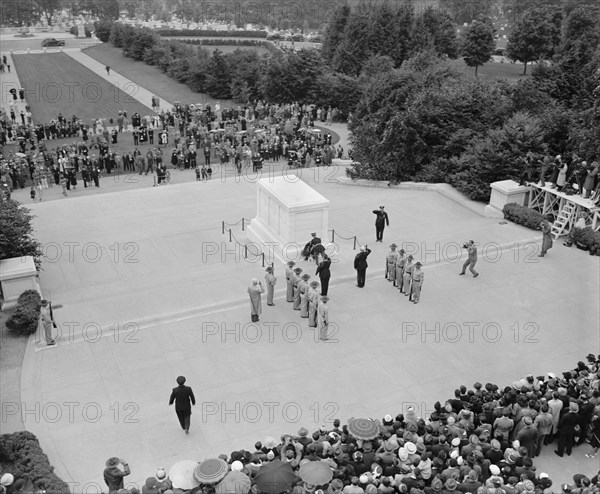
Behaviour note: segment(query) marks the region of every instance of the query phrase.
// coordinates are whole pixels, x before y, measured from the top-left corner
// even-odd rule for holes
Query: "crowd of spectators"
[[[41,200],[45,188],[60,184],[64,194],[77,187],[80,180],[85,188],[91,185],[99,187],[99,176],[117,171],[143,174],[156,173],[158,184],[170,182],[170,168],[195,170],[197,179],[210,177],[213,164],[228,165],[239,174],[251,165],[254,172],[260,170],[264,162],[286,160],[289,167],[328,166],[336,156],[341,159],[345,152],[339,145],[337,150],[332,142],[332,135],[314,128],[315,118],[330,123],[337,112],[306,105],[269,105],[260,101],[245,107],[221,109],[219,102],[214,107],[176,104],[171,110],[160,110],[154,97],[152,105],[156,112],[153,116],[134,114],[129,116],[124,111],[108,124],[103,120],[94,121],[91,126],[82,124],[75,116],[69,120],[60,115],[49,125],[25,126],[16,140],[19,144],[19,152],[2,156],[0,168],[2,187],[5,193],[31,185],[36,191],[34,200]],[[49,149],[50,142],[61,137],[65,130],[79,137],[81,141]],[[130,128],[133,147],[126,151],[119,151],[116,146]],[[150,146],[145,150],[139,150],[143,146]]]
[[[558,456],[571,455],[572,449],[588,443],[586,457],[595,459],[600,443],[600,356],[590,354],[573,368],[559,375],[550,372],[543,376],[528,375],[503,388],[491,383],[457,387],[452,398],[436,403],[429,417],[422,417],[410,406],[404,414],[386,415],[378,423],[378,430],[373,437],[357,439],[350,428],[336,419],[330,427],[322,427],[312,433],[302,426],[295,434],[283,434],[278,440],[271,436],[254,445],[254,450],[241,449],[220,456],[232,470],[245,474],[252,482],[251,493],[260,493],[255,476],[266,463],[277,461],[289,464],[295,473],[307,462],[323,462],[331,469],[332,479],[322,484],[310,484],[299,477],[287,488],[270,493],[305,494],[467,494],[548,494],[553,493],[600,494],[600,475],[590,477],[574,472],[572,484],[553,484],[553,473],[540,472],[533,462],[544,448],[552,448]],[[218,484],[204,484],[187,491],[173,487],[164,469],[159,469],[156,475],[148,477],[141,488],[142,494],[213,494],[220,491]],[[117,458],[109,458],[104,475],[110,494],[131,494],[141,492],[137,487],[125,487],[125,480],[131,473],[130,466]],[[10,487],[15,478],[2,476],[5,493],[18,492]]]

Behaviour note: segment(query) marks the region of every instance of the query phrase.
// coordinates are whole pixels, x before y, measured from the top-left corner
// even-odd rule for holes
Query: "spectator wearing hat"
[[[142,487],[141,494],[160,494],[160,492],[157,479],[154,477],[148,477],[145,482],[145,483]]]
[[[252,322],[258,322],[260,314],[262,313],[261,296],[264,291],[261,282],[257,278],[253,278],[248,288],[248,292],[250,300],[251,308],[251,318]]]
[[[318,290],[319,284],[317,281],[313,281],[309,284],[308,295],[308,319],[309,317],[308,326],[310,327],[317,328],[317,311],[319,295]]]
[[[548,444],[548,438],[551,433],[552,427],[552,416],[549,411],[549,406],[545,403],[541,408],[539,414],[535,417],[534,422],[534,426],[537,428],[538,434],[535,455],[531,457],[539,456],[541,452],[542,445]]]
[[[548,403],[549,410],[552,416],[552,429],[548,439],[548,445],[552,442],[554,436],[558,435],[558,425],[562,409],[563,409],[564,405],[563,401],[559,398],[560,394],[557,390],[552,393],[552,399],[549,400]]]
[[[127,462],[117,457],[110,457],[105,464],[106,467],[103,473],[104,480],[109,490],[109,494],[114,494],[119,490],[124,488],[124,477],[131,473]]]
[[[329,313],[328,303],[329,298],[325,296],[320,298],[317,309],[318,313],[317,319],[319,331],[319,336],[320,340],[325,341],[328,339]]]
[[[410,302],[411,298],[412,298],[412,302],[416,304],[419,302],[423,281],[424,283],[424,274],[421,268],[422,264],[419,262],[417,262],[413,271],[411,289],[412,297],[408,297]]]
[[[478,488],[483,484],[478,480],[478,473],[474,470],[470,470],[467,475],[457,488],[457,491],[464,493],[476,493]]]
[[[185,431],[187,435],[189,432],[191,417],[191,406],[196,403],[194,394],[190,386],[185,386],[186,378],[183,376],[179,376],[176,381],[178,385],[177,387],[173,388],[169,401],[169,406],[175,403],[175,410],[181,426]]]
[[[361,288],[365,286],[366,278],[366,272],[368,265],[367,258],[371,252],[367,245],[363,245],[365,246],[361,246],[360,251],[355,257],[354,262],[354,268],[357,273],[357,282],[356,286]]]
[[[319,276],[321,284],[321,296],[328,296],[328,291],[329,281],[331,276],[330,271],[331,260],[327,254],[323,252],[322,260],[318,266],[315,274]]]
[[[302,281],[301,277],[302,269],[300,268],[294,268],[293,285],[293,310],[300,310],[301,303],[300,282]]]
[[[516,438],[522,446],[526,448],[528,453],[528,456],[532,458],[535,457],[537,445],[538,433],[537,428],[533,425],[533,421],[530,416],[525,416],[522,420],[523,424],[523,428],[517,433]]]
[[[500,433],[503,440],[506,441],[508,440],[510,433],[514,427],[514,421],[510,417],[510,410],[505,407],[502,411],[502,416],[496,419],[493,424],[494,433]]]
[[[160,493],[164,494],[165,490],[172,489],[172,483],[167,476],[165,469],[161,467],[162,468],[158,468],[155,477],[157,481],[157,487]]]
[[[560,419],[558,425],[558,443],[557,450],[553,451],[559,456],[562,457],[566,451],[567,455],[571,456],[572,448],[576,431],[575,430],[576,426],[580,424],[579,407],[576,402],[570,402],[569,409]]]
[[[41,301],[40,316],[40,322],[43,328],[45,338],[47,345],[51,346],[56,344],[55,340],[53,336],[53,331],[54,322],[49,302],[44,299]]]
[[[395,270],[396,270],[395,277],[394,286],[398,287],[401,293],[402,292],[404,268],[406,261],[406,257],[404,249],[400,249],[397,256]]]
[[[544,257],[549,249],[552,248],[553,243],[551,230],[552,228],[550,222],[546,218],[541,221],[539,228],[542,232],[542,238],[541,251],[538,257]]]
[[[289,261],[285,271],[286,277],[286,282],[287,286],[286,297],[287,302],[293,302],[293,293],[294,287],[293,282],[294,270],[295,261]]]
[[[305,448],[314,441],[309,437],[308,436],[308,431],[305,427],[301,427],[298,431],[298,434],[295,441],[299,443]]]
[[[399,255],[396,249],[398,244],[392,243],[390,246],[391,251],[388,254],[386,258],[386,263],[385,276],[388,282],[393,282],[395,286],[396,276],[396,263]]]
[[[274,266],[270,266],[266,268],[265,282],[267,289],[267,306],[275,306],[273,299],[274,299],[274,289],[277,282],[277,279],[274,273]]]
[[[383,235],[385,226],[389,226],[389,218],[387,212],[384,211],[384,206],[380,206],[379,210],[373,210],[373,212],[376,216],[376,220],[375,224],[376,230],[376,242],[383,242]]]
[[[300,316],[303,318],[308,318],[309,316],[308,306],[309,306],[308,294],[309,286],[308,281],[310,278],[310,274],[304,274],[299,284],[300,300]]]

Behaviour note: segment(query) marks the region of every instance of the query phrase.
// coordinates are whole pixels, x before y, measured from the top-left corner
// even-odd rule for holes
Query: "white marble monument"
[[[259,245],[270,261],[274,257],[286,262],[290,260],[297,261],[304,246],[311,238],[311,233],[315,231],[325,243],[328,236],[328,215],[329,201],[314,189],[294,175],[288,176],[263,178],[257,182],[257,213],[248,228],[248,237],[250,241]]]
[[[37,276],[38,275],[33,257],[28,256],[6,259],[0,261],[0,280],[4,302],[1,309],[4,311],[13,307],[17,304],[18,297],[26,290],[36,290],[41,293]]]
[[[492,218],[503,218],[504,216],[502,210],[504,206],[509,203],[516,203],[525,207],[526,203],[527,194],[529,191],[529,187],[520,185],[516,182],[512,180],[505,180],[492,183],[490,186],[492,190],[489,204],[484,209],[484,216]]]

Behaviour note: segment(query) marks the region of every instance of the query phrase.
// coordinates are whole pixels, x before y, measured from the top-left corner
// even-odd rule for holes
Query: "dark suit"
[[[325,259],[317,266],[316,274],[319,275],[321,284],[321,296],[326,296],[328,292],[328,288],[330,277],[330,271],[331,259]]]
[[[385,226],[389,226],[389,220],[388,216],[386,212],[381,210],[374,210],[373,213],[377,216],[375,225],[376,227],[376,241],[383,241],[383,234]]]
[[[371,251],[368,247],[366,250],[358,253],[355,257],[354,263],[354,267],[357,272],[357,286],[364,287],[366,279],[366,270],[368,266],[367,262],[367,258]]]
[[[179,385],[178,387],[173,388],[168,405],[172,405],[175,401],[175,410],[183,430],[189,430],[190,424],[191,406],[195,404],[195,398],[191,387],[183,385]]]
[[[560,419],[558,425],[558,455],[562,457],[566,449],[567,455],[571,455],[575,432],[575,426],[579,424],[581,418],[578,413],[566,412]]]

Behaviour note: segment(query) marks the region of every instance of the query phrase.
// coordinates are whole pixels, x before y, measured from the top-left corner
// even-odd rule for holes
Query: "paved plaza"
[[[132,469],[131,481],[139,485],[160,466],[167,468],[180,459],[199,460],[242,448],[252,449],[255,441],[305,428],[313,431],[337,418],[364,417],[380,418],[415,406],[422,417],[431,412],[435,402],[450,399],[456,386],[492,382],[505,387],[529,373],[536,375],[567,370],[589,353],[599,353],[600,273],[598,258],[558,242],[544,259],[538,258],[541,233],[477,214],[480,205],[460,203],[434,191],[346,186],[336,180],[346,175],[343,166],[286,172],[283,165],[265,167],[262,179],[286,173],[290,181],[304,180],[330,201],[329,228],[335,231],[330,297],[331,341],[319,343],[314,332],[285,299],[284,263],[274,258],[278,284],[274,308],[264,305],[260,324],[251,324],[247,288],[252,277],[264,278],[263,258],[239,246],[246,241],[245,227],[256,211],[256,174],[216,173],[209,183],[194,182],[192,173],[173,171],[173,184],[152,188],[153,176],[121,176],[103,177],[100,189],[78,190],[63,198],[58,187],[45,191],[44,202],[31,204],[25,189],[12,194],[35,213],[36,236],[45,246],[40,282],[44,295],[57,305],[58,345],[48,348],[39,334],[29,340],[21,368],[20,397],[12,396],[25,428],[37,435],[58,476],[71,484],[73,492],[101,492],[104,463],[111,455],[127,459]],[[399,244],[424,263],[425,280],[420,304],[412,304],[384,279],[384,260],[391,242]],[[538,472],[548,472],[556,485],[570,481],[572,473],[596,474],[597,462],[584,458],[587,447],[578,447],[571,458],[557,459],[549,445],[535,461]],[[168,399],[178,375],[185,375],[197,398],[189,436],[183,433]],[[353,267],[354,239],[372,248],[365,289],[357,289]],[[466,253],[460,246],[470,238],[479,243],[478,278],[458,275]],[[384,204],[391,221],[382,244],[376,244],[373,210]],[[19,429],[19,420],[3,420],[3,433]],[[296,259],[299,265],[315,279],[315,264]],[[348,150],[347,135],[339,124],[333,127]],[[105,78],[102,64],[85,64]],[[116,72],[110,76],[124,85],[128,81]],[[148,94],[138,93],[147,106]]]
[[[158,466],[167,466],[179,459],[200,459],[241,448],[249,449],[264,436],[296,432],[301,425],[312,431],[338,417],[344,421],[353,416],[380,417],[416,404],[422,416],[432,410],[435,401],[448,399],[457,385],[488,381],[506,385],[530,372],[536,375],[564,370],[598,347],[598,258],[556,243],[547,258],[537,258],[538,235],[528,229],[481,216],[434,192],[343,186],[334,180],[345,170],[302,170],[302,179],[331,201],[329,227],[342,236],[354,237],[373,248],[365,289],[355,288],[353,242],[337,239],[339,250],[332,268],[330,315],[335,332],[330,343],[317,342],[314,333],[285,300],[283,264],[275,262],[279,283],[274,307],[265,307],[259,327],[251,324],[246,289],[251,278],[264,276],[261,260],[246,260],[222,232],[222,220],[232,223],[255,215],[256,180],[219,180],[109,193],[30,205],[46,257],[40,277],[45,296],[64,306],[54,314],[61,327],[59,345],[48,349],[39,337],[30,339],[23,364],[21,398],[30,413],[25,415],[25,427],[37,435],[62,479],[101,486],[102,464],[109,455],[127,458],[133,470],[131,481],[140,482]],[[384,279],[384,257],[392,241],[409,247],[423,263],[426,278],[420,304],[411,304]],[[179,374],[185,375],[197,396],[189,437],[182,432],[167,398]],[[480,278],[460,277],[460,244],[471,237],[481,243]],[[374,244],[374,209],[383,203],[392,221],[382,244]],[[536,464],[556,477],[563,471],[548,447]],[[591,463],[581,462],[575,470],[593,473]],[[315,265],[301,260],[298,264],[314,276]],[[234,236],[244,241],[240,223],[231,229]],[[577,448],[576,455],[583,458],[584,448]]]

